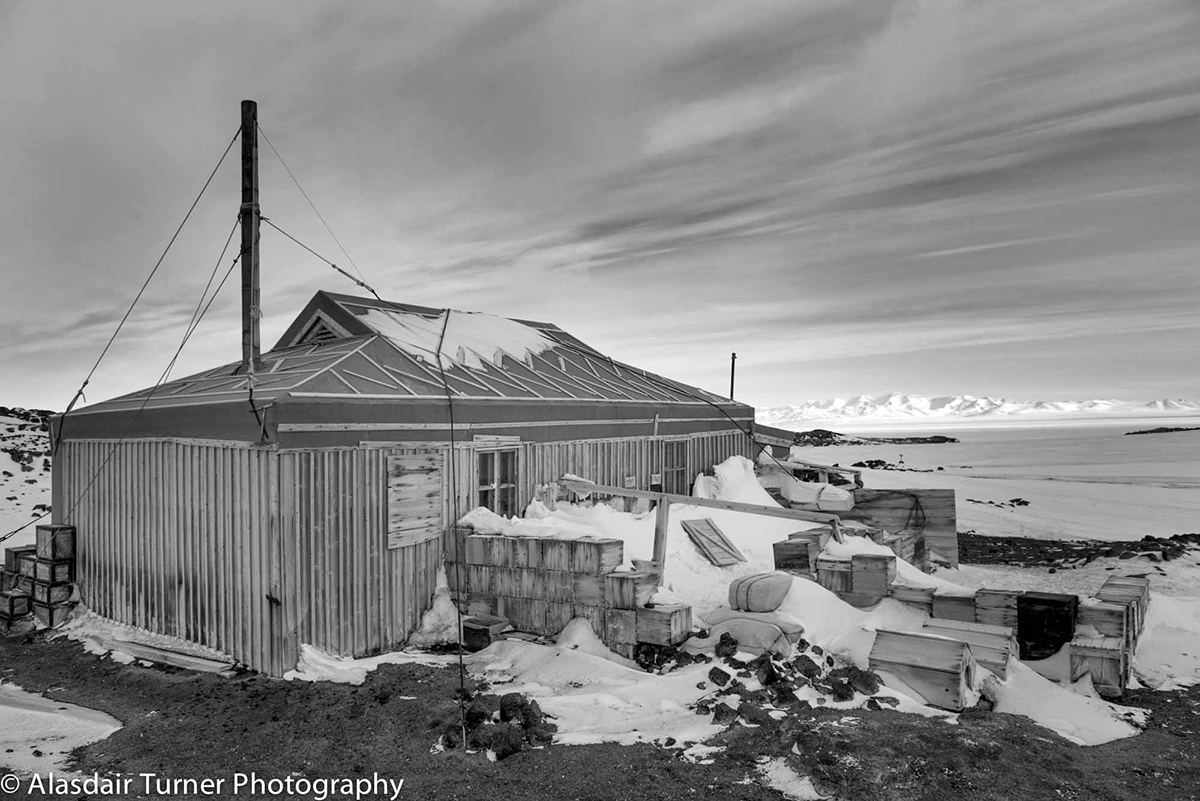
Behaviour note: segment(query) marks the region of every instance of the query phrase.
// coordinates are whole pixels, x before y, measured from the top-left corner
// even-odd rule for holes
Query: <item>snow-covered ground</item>
[[[67,758],[73,749],[107,737],[122,727],[119,721],[104,713],[71,704],[51,700],[41,695],[29,693],[12,684],[0,683],[0,767],[22,775],[37,773],[44,775],[49,771],[63,773]]]
[[[45,510],[38,507],[51,504],[50,468],[45,453],[49,447],[48,435],[23,412],[0,414],[0,536],[25,525]],[[32,524],[4,542],[2,547],[31,544],[36,536]],[[24,457],[26,453],[37,454],[31,458]]]
[[[709,692],[702,687],[709,665],[692,665],[661,675],[636,670],[597,641],[586,621],[573,621],[554,644],[543,644],[513,640],[499,642],[469,658],[471,669],[501,689],[529,694],[558,721],[560,743],[666,741],[669,737],[699,759],[707,754],[695,747],[720,729],[689,708]],[[771,543],[804,525],[739,513],[677,504],[672,506],[664,594],[692,604],[698,619],[727,601],[729,581],[738,576],[772,569]],[[977,688],[994,696],[1000,710],[1024,715],[1078,743],[1091,745],[1136,735],[1138,714],[1101,700],[1083,683],[1068,689],[1016,664],[1005,681]],[[804,624],[806,639],[844,662],[866,667],[875,629],[916,630],[925,622],[926,615],[889,599],[870,610],[858,610],[812,582],[795,578],[780,611]],[[1200,680],[1194,655],[1200,651],[1200,599],[1163,594],[1152,578],[1155,595],[1134,667],[1143,682],[1163,689]],[[528,519],[506,520],[477,508],[465,520],[483,531],[577,538],[587,536],[619,537],[626,543],[626,558],[648,558],[653,542],[653,517],[617,512],[602,504],[592,506],[561,504],[553,510],[535,503]],[[1090,595],[1110,571],[1098,562],[1087,570],[1054,574],[1032,570],[1022,585],[1013,582],[1008,571],[969,567],[929,576],[904,563],[898,568],[907,583],[919,582],[943,592],[961,592],[978,585],[1056,589],[1061,576],[1070,575],[1075,590]],[[677,522],[690,517],[712,517],[749,561],[733,567],[715,567],[700,556]],[[700,482],[697,494],[755,503],[770,502],[747,460],[735,458],[717,467],[717,477]],[[954,718],[949,713],[929,707],[897,685],[887,691],[901,700],[900,711]],[[426,636],[454,636],[453,620],[435,605],[423,628]],[[840,554],[886,550],[863,537],[848,536],[844,544],[831,546]],[[1167,588],[1175,592],[1185,590],[1191,568],[1169,562]],[[357,665],[368,669],[376,660],[341,660],[325,677],[344,681]],[[827,706],[851,709],[866,703],[863,695]],[[306,678],[322,678],[318,662],[306,657]],[[1119,568],[1126,574],[1147,566],[1125,561]],[[749,690],[758,688],[752,677],[745,680]]]

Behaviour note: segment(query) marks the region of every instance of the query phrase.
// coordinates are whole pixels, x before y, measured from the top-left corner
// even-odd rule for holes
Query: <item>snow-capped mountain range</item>
[[[897,393],[875,396],[862,395],[848,399],[810,400],[803,404],[759,409],[756,417],[759,423],[785,428],[791,425],[818,422],[937,422],[1039,419],[1076,419],[1102,415],[1110,417],[1151,417],[1200,415],[1200,403],[1181,399],[1161,399],[1143,403],[1112,400],[1052,401],[1047,400],[1015,401],[999,398],[962,395],[934,397]]]

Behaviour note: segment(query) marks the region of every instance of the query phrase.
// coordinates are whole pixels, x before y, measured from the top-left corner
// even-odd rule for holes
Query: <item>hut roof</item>
[[[318,291],[271,351],[262,355],[262,370],[254,376],[254,399],[268,400],[283,395],[319,397],[340,396],[348,397],[445,398],[447,387],[458,398],[512,398],[529,400],[661,403],[733,403],[724,397],[612,360],[554,325],[483,314],[425,307]],[[247,397],[249,379],[237,361],[88,407],[85,412],[201,404]]]

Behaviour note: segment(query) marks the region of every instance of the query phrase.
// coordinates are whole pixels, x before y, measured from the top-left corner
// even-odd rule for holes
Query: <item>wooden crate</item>
[[[832,537],[832,528],[827,525],[802,531],[794,532],[788,535],[788,539],[799,540],[808,540],[816,545],[818,555],[827,546],[829,541]]]
[[[850,559],[821,556],[817,559],[816,564],[817,581],[822,587],[835,593],[852,591],[852,568]]]
[[[574,573],[562,571],[541,571],[543,586],[544,596],[548,602],[571,605],[575,602],[574,589]]]
[[[1134,640],[1138,638],[1144,624],[1146,611],[1150,598],[1149,579],[1124,576],[1109,576],[1094,597],[1104,601],[1111,601],[1132,600],[1134,604]]]
[[[932,608],[935,589],[931,587],[920,587],[901,584],[892,584],[888,590],[889,596],[910,606],[916,607],[927,614],[932,615]]]
[[[975,623],[975,600],[974,595],[960,596],[935,593],[932,602],[932,618],[965,622]]]
[[[605,587],[605,602],[610,609],[633,610],[640,608],[650,600],[657,588],[657,577],[649,573],[630,571],[610,573],[603,576]]]
[[[10,619],[22,617],[30,612],[31,596],[10,590],[0,594],[0,616]]]
[[[1087,675],[1091,677],[1092,683],[1097,692],[1107,697],[1120,697],[1124,692],[1129,676],[1129,659],[1127,651],[1127,644],[1122,638],[1102,636],[1098,637],[1076,636],[1070,643],[1070,660],[1071,680],[1076,681]]]
[[[692,608],[687,605],[657,605],[652,608],[640,608],[636,610],[636,641],[661,645],[677,645],[687,639],[692,629]]]
[[[1012,590],[983,588],[976,591],[975,599],[975,621],[979,623],[1007,627],[1015,629],[1018,623],[1017,608],[1017,601],[1020,591]]]
[[[71,583],[74,579],[74,559],[56,561],[39,558],[35,560],[34,567],[33,580],[40,582],[54,584]]]
[[[5,548],[5,562],[4,567],[5,571],[12,573],[22,573],[21,566],[21,560],[27,556],[36,558],[36,545],[29,545],[27,546],[14,546]]]
[[[17,571],[20,576],[34,577],[36,572],[35,567],[37,559],[33,549],[19,555],[18,560],[18,569]]]
[[[1120,638],[1131,649],[1135,642],[1134,637],[1135,602],[1131,599],[1124,601],[1101,601],[1093,598],[1084,600],[1078,607],[1077,627],[1091,626],[1099,636]]]
[[[466,577],[466,585],[465,590],[469,593],[497,594],[494,579],[495,569],[489,566],[480,564],[467,564],[463,571]]]
[[[464,554],[466,563],[470,565],[494,566],[494,551],[493,540],[497,539],[495,535],[473,534],[466,538],[464,545]]]
[[[1010,659],[1017,651],[1015,633],[1012,628],[952,620],[932,620],[924,624],[921,632],[953,638],[971,646],[972,654],[978,664],[986,668],[1003,680],[1007,678],[1008,667]]]
[[[606,627],[606,610],[602,607],[598,605],[587,605],[575,603],[572,608],[574,618],[582,618],[588,620],[596,636],[602,641],[607,636]]]
[[[885,531],[881,532],[878,542],[891,550],[896,557],[910,563],[914,563],[916,553],[917,533],[907,530],[903,530],[895,533]]]
[[[470,526],[454,526],[447,529],[443,537],[443,559],[447,564],[456,563],[466,564],[466,539],[475,532]]]
[[[52,605],[66,602],[70,600],[74,584],[51,584],[33,581],[31,596],[34,602],[48,605]]]
[[[511,566],[520,569],[542,569],[542,549],[543,539],[534,537],[513,537],[510,547],[511,551]]]
[[[465,606],[467,614],[476,617],[488,617],[497,616],[499,611],[498,597],[490,593],[469,593],[466,597],[466,602]]]
[[[496,616],[481,615],[469,617],[463,620],[463,645],[467,650],[476,651],[485,648],[492,643],[497,635],[512,627],[507,619]]]
[[[851,590],[856,594],[871,594],[886,595],[888,588],[896,578],[896,559],[895,555],[856,554],[851,557]]]
[[[571,573],[573,588],[573,600],[575,604],[599,607],[606,604],[605,589],[605,580],[603,576],[579,573]]]
[[[499,596],[497,600],[498,616],[507,618],[515,630],[542,634],[546,632],[547,612],[548,605],[546,601],[541,599],[528,599]]]
[[[75,554],[75,527],[63,525],[37,525],[36,530],[36,553],[38,558],[54,561],[64,560],[73,558]]]
[[[573,605],[569,603],[560,603],[548,602],[546,606],[545,623],[545,633],[552,636],[558,634],[571,620],[573,616]]]
[[[15,588],[20,577],[18,572],[0,571],[0,592],[5,592]]]
[[[805,539],[789,539],[772,544],[775,570],[808,577],[815,575],[815,564],[820,552],[819,547],[812,541]]]
[[[35,619],[42,625],[49,628],[55,628],[66,622],[71,610],[71,603],[65,603],[50,605],[36,603],[32,603],[32,609]]]
[[[1017,635],[1021,660],[1040,660],[1052,656],[1073,639],[1079,598],[1071,594],[1024,592],[1018,598],[1018,620]]]
[[[960,641],[918,633],[881,630],[877,631],[874,643],[869,656],[869,668],[881,674],[886,685],[889,677],[893,677],[917,692],[931,705],[954,711],[961,711],[966,703],[969,690],[975,686],[976,663],[969,645]]]
[[[573,541],[551,538],[547,538],[542,540],[542,569],[562,571],[572,571]]]
[[[624,543],[620,540],[608,538],[575,541],[573,549],[571,571],[595,575],[602,575],[614,571],[624,563]]]
[[[604,641],[610,649],[624,656],[631,658],[637,642],[636,619],[636,611],[630,610],[614,609],[610,608],[605,611],[605,634]]]

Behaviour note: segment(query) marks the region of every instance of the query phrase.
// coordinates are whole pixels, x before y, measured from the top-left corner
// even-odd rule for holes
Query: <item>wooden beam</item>
[[[664,494],[659,496],[656,509],[655,534],[653,552],[653,560],[658,580],[661,585],[665,571],[665,563],[670,503],[665,499],[668,497]]]
[[[706,499],[683,495],[622,488],[602,485],[579,479],[564,478],[559,479],[560,486],[578,493],[592,493],[657,500],[660,505],[672,503],[741,512],[772,517],[830,524],[836,541],[842,542],[839,515],[779,507],[711,499]]]

